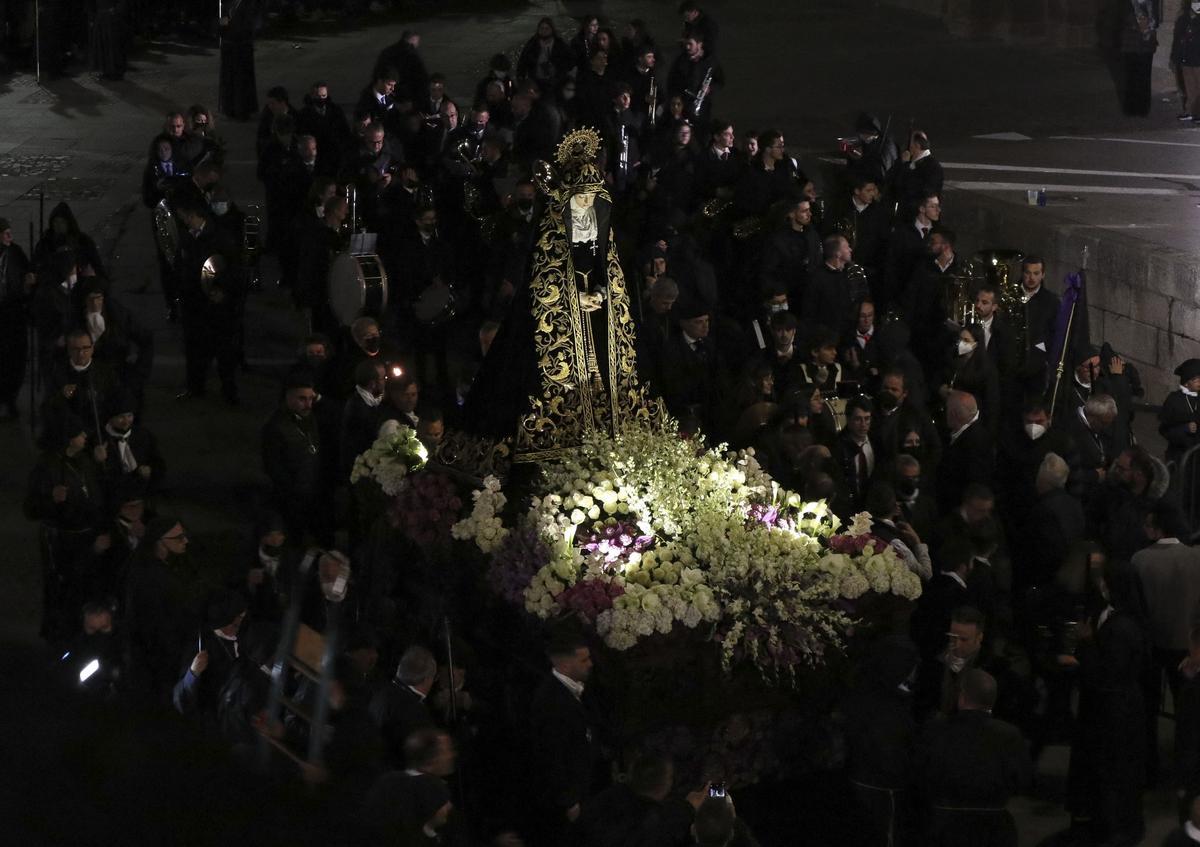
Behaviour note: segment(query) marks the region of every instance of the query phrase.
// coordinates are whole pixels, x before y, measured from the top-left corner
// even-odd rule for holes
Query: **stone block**
[[[1135,287],[1141,287],[1157,291],[1173,299],[1196,305],[1198,298],[1194,258],[1171,251],[1161,252],[1145,249],[1144,253],[1146,270],[1143,281],[1131,280]]]
[[[1191,304],[1173,300],[1170,313],[1170,321],[1167,325],[1171,334],[1200,342],[1200,311]]]
[[[1166,296],[1145,288],[1131,288],[1126,296],[1127,300],[1128,317],[1164,329],[1169,328],[1172,308],[1172,304],[1176,302]],[[1115,313],[1123,311],[1115,305],[1109,306]]]
[[[1160,367],[1158,339],[1159,331],[1153,326],[1108,312],[1105,317],[1103,338],[1093,334],[1092,341],[1098,344],[1103,341],[1108,341],[1118,352],[1141,363]]]

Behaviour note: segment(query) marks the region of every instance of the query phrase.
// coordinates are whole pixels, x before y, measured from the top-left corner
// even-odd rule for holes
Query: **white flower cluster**
[[[720,618],[721,609],[710,587],[704,583],[704,574],[697,568],[684,568],[675,584],[656,583],[647,588],[637,583],[625,582],[625,594],[615,599],[612,609],[601,613],[597,619],[597,631],[608,645],[618,650],[628,649],[636,644],[638,639],[655,633],[669,634],[677,622],[690,629],[694,629],[703,622],[714,623]]]
[[[597,631],[612,649],[627,650],[651,635],[714,624],[726,662],[749,661],[769,673],[780,673],[790,663],[816,663],[840,643],[851,620],[835,601],[856,599],[873,590],[913,598],[920,592],[920,581],[891,550],[854,556],[827,550],[820,541],[838,530],[839,522],[824,502],[808,502],[781,488],[762,471],[751,451],[728,455],[673,436],[632,429],[613,438],[595,438],[562,462],[544,468],[545,482],[522,520],[551,548],[551,558],[524,590],[524,609],[539,618],[549,618],[592,596],[612,596],[612,605],[594,618]],[[469,517],[454,526],[454,537],[473,540],[485,552],[494,551],[505,531],[498,514],[505,501],[498,482],[489,477]],[[557,600],[569,587],[600,580],[596,595],[573,592],[569,606]],[[870,530],[869,516],[857,516],[849,534],[857,538]]]
[[[483,488],[472,493],[473,505],[470,515],[452,526],[451,530],[452,538],[473,541],[483,553],[488,554],[496,550],[507,535],[509,530],[505,528],[499,515],[507,500],[501,489],[501,482],[494,476],[489,476],[483,480]]]
[[[403,426],[395,430],[381,434],[368,449],[355,458],[349,479],[352,485],[364,479],[371,480],[378,484],[386,495],[395,496],[399,494],[409,473],[424,466],[428,458],[428,452],[411,427]]]
[[[857,555],[829,551],[820,559],[820,568],[831,582],[837,585],[841,596],[846,599],[856,599],[869,591],[881,594],[893,594],[908,600],[916,600],[921,594],[922,587],[920,577],[909,569],[893,547],[887,545],[882,552],[875,552],[870,548]]]

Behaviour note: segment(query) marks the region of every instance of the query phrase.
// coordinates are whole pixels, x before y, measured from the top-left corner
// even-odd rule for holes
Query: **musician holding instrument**
[[[666,92],[657,67],[657,49],[651,41],[638,46],[630,68],[625,76],[632,89],[631,110],[643,117],[646,130],[653,131],[660,122],[666,106]]]
[[[724,72],[713,56],[706,51],[702,32],[692,30],[682,40],[682,53],[673,61],[668,76],[667,87],[670,97],[680,96],[683,100],[688,119],[707,125],[713,114],[713,92],[724,85]]]
[[[330,270],[334,257],[343,252],[346,240],[343,226],[349,214],[348,202],[342,196],[335,196],[325,202],[322,226],[299,244],[299,255],[296,285],[293,295],[297,308],[310,310],[310,324],[313,331],[325,333],[332,337],[337,331],[339,325],[330,308],[327,288]]]
[[[606,176],[612,190],[614,200],[620,202],[629,190],[636,187],[638,171],[641,163],[641,138],[644,132],[643,117],[632,110],[633,90],[628,83],[620,83],[615,86],[610,108],[605,115],[602,130],[606,145]]]
[[[855,262],[862,267],[870,285],[873,298],[878,299],[882,292],[890,225],[888,212],[879,201],[880,195],[878,183],[874,178],[860,174],[853,178],[851,191],[845,198],[845,205],[840,214],[835,212],[832,225],[828,225],[826,234],[839,233],[846,237],[854,253]]]
[[[846,238],[840,235],[831,235],[822,242],[822,264],[811,272],[807,286],[803,291],[803,302],[802,315],[809,325],[821,325],[831,330],[840,338],[854,323],[854,311],[858,303],[869,296],[865,280],[861,275],[853,276],[849,273],[853,258],[852,251]]]
[[[245,276],[236,265],[237,244],[210,220],[206,207],[184,200],[175,210],[183,228],[175,270],[181,306],[187,386],[177,399],[204,397],[209,364],[215,359],[223,397],[229,405],[238,405],[239,399],[236,377],[238,360],[237,305],[243,294]]]

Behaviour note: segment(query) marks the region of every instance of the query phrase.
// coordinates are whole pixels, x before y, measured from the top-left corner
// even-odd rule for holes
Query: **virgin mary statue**
[[[611,231],[612,203],[595,160],[601,143],[595,130],[583,129],[570,133],[558,146],[554,166],[539,161],[536,169],[540,204],[526,283],[513,296],[511,311],[482,365],[469,394],[465,415],[468,426],[491,437],[513,437],[513,461],[534,461],[562,456],[595,433],[611,434],[633,423],[656,428],[666,419],[660,400],[648,396],[636,377],[634,329],[625,282]]]

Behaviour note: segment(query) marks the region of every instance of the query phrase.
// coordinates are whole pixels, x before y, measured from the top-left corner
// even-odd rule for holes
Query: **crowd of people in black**
[[[571,128],[596,127],[620,257],[634,302],[640,376],[680,423],[681,435],[751,449],[774,479],[845,518],[868,511],[873,533],[894,547],[925,584],[915,608],[854,644],[836,724],[845,740],[846,841],[865,844],[1016,844],[1007,800],[1028,788],[1038,754],[1050,744],[1071,744],[1068,844],[1134,845],[1143,837],[1142,791],[1164,778],[1178,790],[1182,819],[1200,788],[1199,561],[1170,479],[1200,435],[1200,360],[1183,361],[1159,417],[1168,452],[1161,460],[1136,443],[1132,426],[1141,386],[1135,368],[1108,346],[1063,335],[1044,260],[1026,253],[1008,279],[981,273],[959,253],[929,136],[915,128],[900,140],[870,114],[859,117],[838,178],[819,187],[790,155],[780,130],[736,127],[719,117],[723,78],[716,21],[688,0],[679,45],[660,46],[637,19],[617,31],[590,15],[568,41],[546,17],[513,59],[498,52],[474,89],[456,101],[441,74],[428,72],[415,32],[382,50],[361,92],[338,92],[317,80],[295,104],[283,86],[268,89],[257,129],[257,173],[265,192],[260,266],[255,217],[232,200],[213,114],[202,105],[170,115],[151,143],[141,188],[155,231],[166,310],[181,327],[186,359],[185,403],[203,395],[214,360],[224,400],[236,406],[248,303],[271,268],[311,326],[260,439],[270,497],[235,562],[192,562],[186,520],[155,508],[172,449],[142,423],[155,339],[113,293],[99,250],[61,203],[30,257],[1,220],[0,403],[12,419],[25,370],[25,325],[35,328],[45,450],[30,478],[25,511],[39,525],[45,582],[42,636],[64,652],[63,674],[91,696],[169,706],[233,749],[321,750],[294,772],[320,794],[353,843],[756,844],[715,774],[676,774],[668,756],[616,748],[591,678],[593,644],[576,631],[549,634],[542,667],[501,642],[490,613],[450,635],[444,610],[487,606],[481,587],[445,582],[420,565],[421,551],[363,523],[346,491],[353,462],[387,425],[410,425],[433,452],[450,431],[471,429],[463,411],[476,372],[527,275],[539,204],[534,168]],[[287,678],[288,720],[264,719],[279,629],[293,616],[340,645],[330,674]],[[349,320],[330,299],[354,229],[375,234],[373,258],[390,283],[386,307]],[[1157,728],[1166,697],[1175,714],[1174,756],[1159,766]],[[1199,840],[1195,814],[1179,836]],[[277,774],[292,768],[282,751],[271,764]]]

